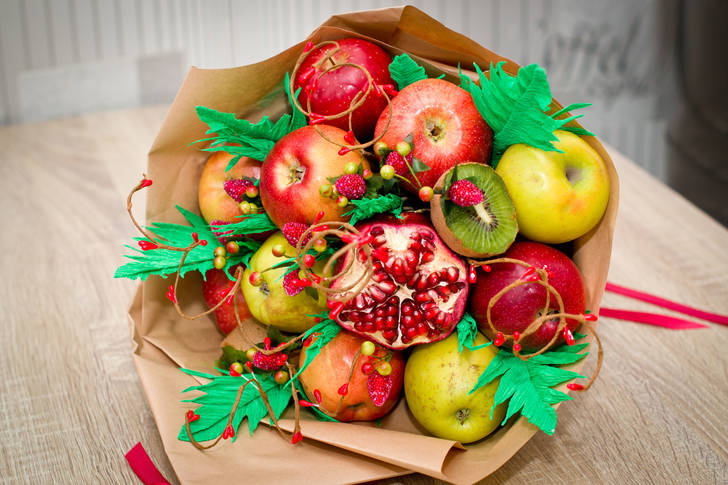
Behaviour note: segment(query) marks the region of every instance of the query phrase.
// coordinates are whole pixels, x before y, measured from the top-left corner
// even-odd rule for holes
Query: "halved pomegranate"
[[[357,295],[351,295],[336,319],[341,326],[392,349],[400,349],[415,345],[441,340],[450,334],[463,315],[468,293],[467,270],[465,263],[446,247],[426,218],[410,213],[403,220],[389,219],[369,222],[357,228],[365,234],[370,233],[374,238],[372,242],[374,267],[371,282]],[[364,265],[358,257],[350,270],[332,283],[332,288],[344,287],[364,270]]]

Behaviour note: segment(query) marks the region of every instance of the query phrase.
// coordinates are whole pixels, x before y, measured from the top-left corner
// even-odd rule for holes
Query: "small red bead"
[[[269,337],[265,337],[263,343],[264,341],[264,347],[267,351],[268,350],[271,348],[271,340]]]
[[[199,238],[198,233],[196,232],[192,232],[191,235],[193,239],[194,242],[198,242]]]
[[[347,143],[352,144],[354,144],[356,141],[355,135],[354,135],[353,131],[349,130],[350,131],[347,131],[344,137],[344,139]]]
[[[322,397],[321,393],[319,389],[314,389],[314,394],[315,400],[319,403],[321,403],[322,399]]]
[[[481,268],[487,273],[491,272],[492,268],[488,265],[482,265]]]
[[[294,434],[292,438],[292,443],[295,444],[301,441],[302,439],[302,433],[299,431]]]
[[[365,362],[361,367],[361,371],[365,374],[369,375],[372,371],[373,373],[374,368],[372,364],[368,362]]]
[[[514,343],[513,348],[514,351],[516,352],[520,352],[521,348],[521,345],[517,343]]]
[[[170,285],[166,295],[169,300],[174,303],[177,303],[177,301],[173,285]]]
[[[325,121],[325,116],[314,113],[309,114],[309,124],[312,125],[319,124]]]
[[[339,314],[342,310],[344,306],[345,305],[341,302],[337,302],[337,305],[331,310],[329,314],[329,318],[332,320],[336,320]]]
[[[152,242],[144,240],[139,240],[138,243],[142,250],[146,251],[155,249],[159,247],[158,245]]]
[[[312,342],[312,337],[309,337],[304,340],[303,345],[305,347],[309,347]]]
[[[566,385],[569,390],[579,391],[584,389],[584,386],[580,384],[576,383],[570,383]]]
[[[252,366],[253,366],[251,361],[247,361],[249,362],[246,362],[246,366],[250,372],[251,370],[252,372]]]
[[[381,87],[377,83],[373,83],[373,88],[376,95],[381,96],[382,94]]]
[[[575,340],[573,335],[569,327],[565,327],[563,331],[563,335],[568,346],[569,345],[570,346],[574,344]]]
[[[584,314],[584,316],[585,320],[593,322],[593,321],[597,321],[598,318],[597,315],[590,313]]]
[[[309,67],[309,68],[302,72],[299,77],[299,84],[302,85],[306,84],[309,79],[314,75],[316,71],[314,67]]]
[[[233,303],[234,296],[232,295],[231,295],[227,297],[225,301],[225,304],[230,305]]]
[[[304,47],[304,52],[309,52],[312,48],[313,50],[314,45],[312,41],[307,41]]]
[[[322,318],[320,317],[314,317],[314,322],[316,323],[320,323],[322,320]]]
[[[230,369],[229,371],[229,375],[234,377],[241,376],[241,374],[235,370],[234,369]]]
[[[206,240],[201,240],[200,243],[201,246],[206,246],[208,243],[208,241]]]
[[[339,151],[338,150],[338,155],[342,156],[350,152],[352,150],[348,147],[341,147]]]
[[[322,280],[321,277],[313,273],[312,273],[310,277],[315,283],[320,284]]]
[[[494,341],[493,342],[494,345],[498,347],[502,345],[505,341],[505,340],[504,336],[502,332],[498,332]]]
[[[301,399],[299,399],[299,404],[303,407],[311,407],[315,406],[314,404],[308,401]]]
[[[312,286],[312,281],[307,278],[300,278],[302,279],[294,280],[291,282],[293,286],[302,287],[308,287]]]
[[[141,188],[144,188],[152,185],[152,180],[148,179],[143,179],[141,183]]]
[[[392,84],[384,84],[383,87],[385,93],[392,97],[397,96],[398,92]]]
[[[316,261],[315,257],[311,254],[306,254],[303,259],[303,262],[305,266],[309,268],[313,267],[316,262]]]
[[[188,410],[187,415],[186,413],[187,419],[187,421],[191,423],[200,419],[200,417],[197,413],[196,415],[193,410]]]
[[[348,388],[349,384],[348,383],[344,383],[337,391],[339,395],[346,395],[348,392]]]
[[[513,334],[514,341],[518,341],[521,335],[520,332],[516,331]]]
[[[474,284],[477,282],[477,275],[475,266],[471,265],[470,265],[469,269],[468,278],[469,283]]]

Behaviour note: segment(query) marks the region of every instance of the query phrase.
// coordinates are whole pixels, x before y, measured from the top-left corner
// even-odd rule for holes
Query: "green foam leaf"
[[[346,217],[351,216],[350,223],[353,225],[362,220],[367,219],[377,214],[390,212],[398,217],[401,215],[403,201],[401,197],[393,193],[389,193],[384,195],[380,195],[373,198],[365,198],[349,201],[355,207],[343,215]]]
[[[508,74],[502,69],[503,61],[494,66],[490,64],[489,79],[482,71],[478,65],[474,65],[479,78],[480,86],[461,73],[461,87],[470,93],[476,107],[482,116],[494,132],[492,160],[491,164],[495,167],[506,149],[513,144],[524,143],[546,151],[558,151],[552,143],[558,139],[553,132],[559,128],[579,134],[593,134],[581,128],[564,126],[583,115],[570,116],[562,119],[556,119],[568,111],[587,107],[585,103],[573,104],[551,115],[547,114],[551,103],[552,97],[545,70],[536,64],[521,67],[515,77]]]
[[[397,84],[399,90],[403,89],[407,86],[413,83],[427,78],[424,68],[416,63],[408,54],[400,54],[402,55],[395,56],[389,66],[389,71],[392,78]]]
[[[313,334],[319,334],[317,339],[310,344],[306,349],[306,358],[302,365],[299,365],[299,369],[295,375],[291,379],[297,379],[300,374],[307,368],[316,356],[320,353],[321,349],[331,341],[341,330],[341,328],[338,323],[329,318],[326,312],[314,316],[322,319],[322,321],[310,329],[305,332],[303,339],[304,341]]]
[[[552,388],[572,379],[585,377],[578,373],[560,368],[555,365],[571,364],[585,357],[588,353],[578,353],[589,344],[579,344],[571,346],[564,345],[524,361],[507,350],[501,348],[489,365],[481,375],[470,393],[500,377],[500,381],[496,393],[492,410],[498,405],[509,401],[503,424],[515,414],[519,413],[548,435],[554,434],[557,419],[553,404],[571,399],[569,395]]]

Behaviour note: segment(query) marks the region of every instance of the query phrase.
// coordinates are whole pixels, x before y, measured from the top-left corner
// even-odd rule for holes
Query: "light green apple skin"
[[[453,333],[450,337],[437,342],[416,347],[407,361],[404,376],[404,387],[407,404],[414,417],[427,431],[440,438],[469,443],[480,440],[493,432],[504,418],[506,408],[503,403],[495,408],[491,420],[491,410],[499,381],[497,379],[469,395],[469,391],[474,387],[479,377],[498,352],[492,345],[472,352],[463,347],[463,354],[458,353],[457,333]],[[474,345],[480,345],[489,342],[478,332]]]
[[[245,271],[242,283],[242,290],[251,313],[253,317],[262,323],[274,326],[281,330],[289,332],[302,332],[312,327],[315,323],[313,317],[307,316],[318,314],[326,308],[326,299],[322,292],[318,292],[318,299],[315,300],[304,291],[293,297],[287,295],[283,287],[283,277],[287,268],[281,268],[263,272],[274,265],[296,255],[295,248],[289,245],[281,232],[277,232],[268,238],[251,258],[249,266]],[[259,272],[263,279],[263,284],[258,287],[252,285],[248,279],[253,270]],[[272,248],[277,244],[282,244],[286,253],[279,258],[272,254]],[[322,261],[313,267],[317,272],[321,272]]]
[[[513,145],[506,150],[497,166],[496,171],[503,179],[513,202],[521,235],[531,240],[551,244],[558,244],[573,240],[587,233],[600,221],[606,209],[610,191],[609,177],[605,163],[596,151],[577,135],[564,131],[558,130],[553,133],[560,139],[553,145],[564,153],[545,151],[523,144]]]

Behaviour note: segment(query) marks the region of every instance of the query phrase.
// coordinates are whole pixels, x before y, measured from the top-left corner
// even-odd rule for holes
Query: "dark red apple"
[[[227,295],[235,283],[225,275],[224,270],[211,269],[206,272],[202,286],[203,296],[208,307],[211,308],[221,301]],[[213,312],[217,326],[221,333],[226,335],[233,331],[237,325],[237,320],[235,314],[235,310],[232,302],[226,302]],[[242,292],[239,290],[236,298],[239,318],[242,320],[252,317]]]
[[[548,281],[560,294],[564,304],[565,313],[582,314],[585,310],[585,289],[579,270],[569,257],[560,251],[544,244],[527,241],[513,243],[503,257],[517,259],[541,268],[545,266],[552,275]],[[546,304],[546,289],[540,285],[534,283],[519,286],[504,294],[493,307],[491,311],[491,319],[496,329],[506,334],[512,334],[516,331],[523,332],[530,323],[540,315]],[[486,313],[489,302],[500,290],[520,278],[526,270],[524,266],[512,263],[498,263],[492,265],[489,274],[478,268],[478,282],[472,287],[471,312],[482,332],[492,340],[495,336],[488,325]],[[536,350],[546,345],[554,335],[558,326],[558,318],[545,322],[536,332],[518,341],[525,350]],[[567,318],[567,324],[573,333],[578,327],[580,322]],[[556,299],[551,297],[549,307],[550,312],[557,312],[559,307]],[[563,341],[563,336],[559,335],[559,342]]]
[[[337,221],[342,219],[342,214],[348,210],[338,206],[334,198],[323,197],[319,190],[322,184],[330,183],[329,178],[343,175],[346,164],[352,162],[368,169],[369,165],[358,150],[339,155],[340,146],[326,140],[316,131],[315,127],[309,125],[296,130],[280,139],[271,150],[261,166],[260,185],[260,195],[263,206],[273,222],[280,228],[287,222],[313,223],[320,210],[324,212],[323,221]],[[322,133],[330,139],[344,144],[345,130],[327,125],[317,125]]]
[[[301,65],[294,80],[294,91],[301,87],[298,101],[307,112],[309,99],[311,112],[321,115],[334,115],[347,110],[356,94],[364,89],[368,82],[366,75],[359,69],[349,66],[335,69],[319,77],[326,70],[336,64],[353,63],[361,66],[368,71],[376,84],[394,84],[389,72],[390,56],[376,44],[357,38],[338,39],[338,47],[334,44],[327,44],[312,51]],[[363,104],[354,113],[352,119],[352,128],[358,140],[367,140],[371,139],[375,124],[379,115],[386,106],[386,98],[372,89]],[[347,130],[349,129],[349,116],[342,116],[325,123]]]
[[[359,352],[366,339],[342,330],[338,335],[322,348],[320,352],[300,376],[300,381],[308,397],[313,400],[319,391],[321,396],[320,411],[341,421],[369,421],[378,419],[388,413],[398,401],[403,384],[404,368],[404,360],[400,352],[390,350],[378,345],[373,345],[374,353],[368,356]],[[301,363],[305,362],[307,348],[315,339],[304,343],[300,359]],[[380,374],[378,369],[383,362],[389,364],[389,372],[386,376]]]
[[[412,133],[414,148],[413,155],[431,169],[416,173],[421,185],[433,187],[441,175],[458,163],[470,162],[487,163],[490,156],[493,134],[491,129],[485,122],[475,106],[469,93],[452,83],[438,79],[426,79],[414,83],[404,88],[392,101],[392,120],[381,141],[392,149]],[[385,109],[380,116],[375,129],[375,137],[384,132],[389,114],[389,110]],[[420,189],[406,184],[407,188],[416,192]],[[414,184],[414,178],[410,175],[405,176]]]

